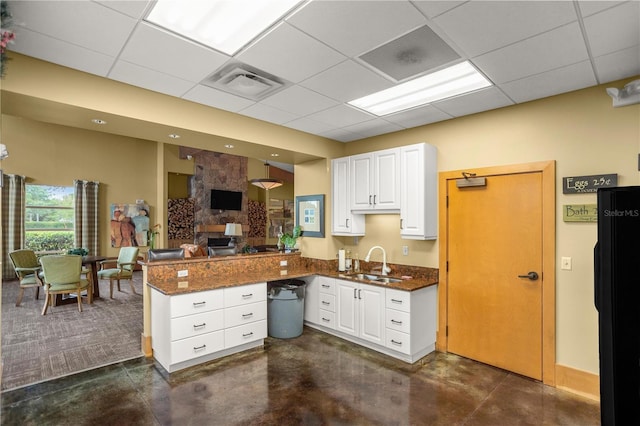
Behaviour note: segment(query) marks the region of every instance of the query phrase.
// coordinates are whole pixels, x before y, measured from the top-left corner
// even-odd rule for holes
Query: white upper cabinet
[[[365,217],[361,214],[352,214],[350,200],[350,187],[349,183],[350,175],[350,161],[349,157],[333,159],[331,164],[332,170],[332,235],[345,236],[361,236],[365,234]]]
[[[397,213],[400,208],[400,148],[395,148],[356,155],[350,157],[350,185],[351,210],[355,212],[370,213]]]
[[[437,169],[436,160],[437,152],[434,146],[424,143],[400,147],[400,174],[401,202],[400,217],[401,237],[405,239],[433,240],[437,238]]]

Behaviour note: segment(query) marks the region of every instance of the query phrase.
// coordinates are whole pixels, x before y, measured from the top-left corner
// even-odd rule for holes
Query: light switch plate
[[[570,257],[562,257],[561,260],[561,269],[564,270],[572,270],[572,258]]]
[[[180,270],[177,272],[177,276],[180,277],[187,277],[188,275],[188,270]]]

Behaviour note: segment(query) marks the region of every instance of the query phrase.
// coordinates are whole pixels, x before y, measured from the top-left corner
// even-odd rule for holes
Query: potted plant
[[[293,251],[296,244],[297,238],[301,236],[302,231],[300,226],[295,226],[292,231],[292,233],[283,233],[279,238],[283,245],[284,243],[285,252],[289,252]]]

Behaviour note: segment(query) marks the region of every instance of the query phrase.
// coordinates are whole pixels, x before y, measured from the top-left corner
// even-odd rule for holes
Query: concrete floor
[[[432,353],[413,366],[306,327],[302,336],[290,340],[266,339],[265,348],[235,355],[169,375],[153,361],[142,358],[2,393],[2,425],[347,425],[600,425],[598,403],[495,368],[450,354]]]

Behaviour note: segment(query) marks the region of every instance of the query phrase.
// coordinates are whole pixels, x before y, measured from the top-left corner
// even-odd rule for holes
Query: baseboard
[[[556,387],[570,392],[575,393],[590,399],[599,401],[600,397],[599,380],[599,375],[559,364],[556,364],[555,372],[556,378]]]
[[[151,340],[151,336],[145,336],[144,333],[141,333],[141,347],[143,354],[147,357],[152,357],[153,354]]]

